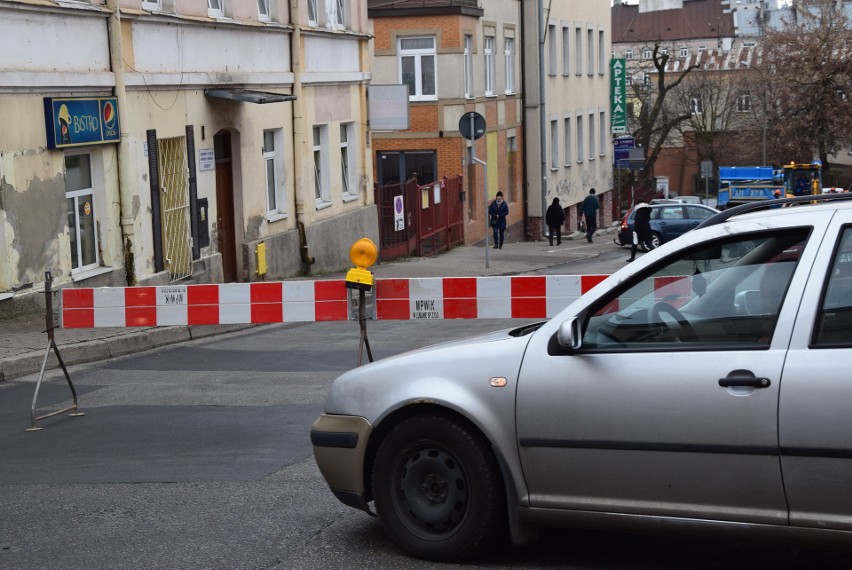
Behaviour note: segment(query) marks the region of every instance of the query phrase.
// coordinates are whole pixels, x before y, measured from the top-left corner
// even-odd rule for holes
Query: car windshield
[[[697,246],[664,260],[649,273],[642,274],[600,302],[587,320],[582,343],[584,349],[622,350],[626,349],[671,350],[686,343],[748,349],[768,347],[785,294],[808,236],[807,228],[787,231],[740,236]]]

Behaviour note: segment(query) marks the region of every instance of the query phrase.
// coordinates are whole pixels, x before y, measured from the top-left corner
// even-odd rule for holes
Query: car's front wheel
[[[487,443],[477,432],[461,422],[438,415],[426,415],[408,418],[394,427],[379,446],[373,468],[373,495],[377,512],[388,535],[405,551],[420,558],[441,561],[469,559],[493,542],[500,531],[505,517],[505,501],[499,468]]]

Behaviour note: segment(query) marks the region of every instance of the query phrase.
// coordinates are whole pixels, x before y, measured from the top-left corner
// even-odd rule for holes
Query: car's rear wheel
[[[408,418],[393,428],[387,435],[378,449],[373,469],[373,495],[377,512],[387,534],[407,553],[425,559],[443,561],[468,559],[492,543],[500,531],[505,514],[505,504],[499,468],[487,443],[478,433],[463,423],[440,415],[426,415]]]
[[[657,232],[652,232],[652,236],[651,243],[652,243],[654,248],[658,247],[662,244],[662,240],[661,235]]]

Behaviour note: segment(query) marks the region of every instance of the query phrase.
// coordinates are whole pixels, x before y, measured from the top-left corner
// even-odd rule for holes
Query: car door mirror
[[[557,339],[560,346],[569,353],[580,349],[582,344],[582,332],[580,326],[580,321],[576,316],[568,321],[561,323],[557,332]]]

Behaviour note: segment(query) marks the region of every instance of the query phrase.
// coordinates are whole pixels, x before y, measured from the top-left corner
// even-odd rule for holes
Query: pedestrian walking
[[[654,249],[653,236],[650,224],[651,208],[646,202],[640,202],[635,208],[631,249],[631,257],[626,260],[628,263],[634,261],[639,244],[644,246],[647,251]]]
[[[494,249],[502,249],[506,225],[506,219],[509,213],[508,204],[504,201],[502,191],[498,191],[494,201],[489,205],[489,213],[490,222],[493,232]]]
[[[600,208],[600,204],[598,199],[596,196],[596,191],[593,187],[583,201],[582,208],[586,224],[586,235],[588,243],[593,243],[593,237],[597,227],[597,212]]]
[[[555,234],[558,246],[561,244],[561,229],[565,221],[565,214],[558,197],[554,197],[552,203],[547,209],[545,219],[548,229],[549,242],[552,247]]]

